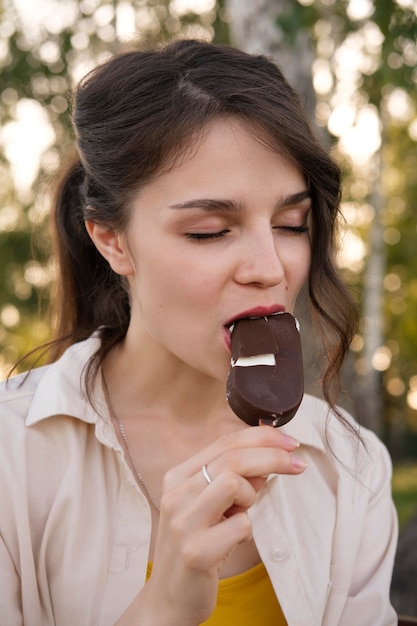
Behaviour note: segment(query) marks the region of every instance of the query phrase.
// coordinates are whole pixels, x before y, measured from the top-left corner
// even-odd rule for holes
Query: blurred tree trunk
[[[312,80],[312,66],[314,55],[309,33],[306,28],[299,28],[290,41],[288,34],[280,23],[285,23],[288,16],[295,11],[293,0],[248,0],[244,2],[237,0],[226,0],[226,5],[231,16],[230,29],[230,34],[233,45],[252,54],[263,54],[272,58],[284,72],[287,78],[300,95],[305,110],[310,120],[315,120],[315,95]]]
[[[368,237],[369,252],[364,279],[363,308],[364,326],[364,347],[365,371],[361,381],[363,386],[361,395],[363,401],[362,408],[363,416],[362,423],[373,430],[377,435],[382,436],[382,422],[383,410],[381,372],[375,369],[373,362],[375,353],[384,343],[383,292],[383,283],[386,267],[386,248],[383,238],[384,227],[381,220],[381,215],[384,203],[381,187],[382,167],[380,153],[376,156],[377,164],[371,201],[375,214]]]

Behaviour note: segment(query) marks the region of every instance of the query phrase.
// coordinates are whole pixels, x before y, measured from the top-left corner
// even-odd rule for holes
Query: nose
[[[253,234],[245,243],[242,247],[241,256],[235,272],[235,278],[238,283],[243,284],[254,284],[265,288],[274,286],[280,283],[285,277],[285,270],[283,262],[280,256],[278,247],[274,239],[274,234],[269,227],[265,232]]]

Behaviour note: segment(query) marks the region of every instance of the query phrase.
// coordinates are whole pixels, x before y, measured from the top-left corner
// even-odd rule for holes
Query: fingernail
[[[297,448],[300,446],[300,442],[296,439],[288,435],[284,434],[284,439],[286,443],[289,447],[296,448]]]
[[[291,461],[294,468],[298,470],[304,470],[308,465],[303,459],[299,457],[294,455],[290,455]]]

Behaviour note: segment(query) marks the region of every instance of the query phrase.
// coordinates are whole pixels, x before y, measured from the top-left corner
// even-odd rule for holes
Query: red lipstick
[[[271,305],[265,306],[260,305],[244,311],[240,312],[234,316],[230,320],[226,322],[225,326],[230,326],[234,322],[239,319],[254,317],[267,317],[276,313],[285,312],[285,307],[280,304],[275,304]]]

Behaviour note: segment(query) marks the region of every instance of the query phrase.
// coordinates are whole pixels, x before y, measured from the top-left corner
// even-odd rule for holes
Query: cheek
[[[296,292],[296,295],[308,279],[311,262],[311,251],[310,244],[306,242],[306,245],[298,249],[297,255],[293,255],[287,266],[288,271],[287,276],[288,280],[287,289]]]
[[[308,271],[311,260],[311,247],[310,240],[304,235],[302,235],[300,240],[294,246],[290,246],[286,250],[288,262],[293,266],[297,266],[300,273],[305,273],[305,271]]]
[[[170,289],[174,289],[176,285],[184,292],[188,292],[190,296],[202,297],[206,293],[217,291],[223,282],[228,266],[227,260],[222,255],[220,263],[220,254],[208,254],[198,250],[194,251],[187,250],[185,254],[177,253],[169,262],[165,267],[166,273],[166,280]]]
[[[309,243],[306,247],[304,256],[303,261],[303,271],[301,272],[302,276],[301,282],[304,284],[308,278],[311,265],[311,247]]]
[[[180,309],[186,312],[199,307],[205,309],[219,283],[219,279],[216,271],[198,261],[195,255],[182,256],[177,250],[175,254],[156,254],[148,255],[145,262],[139,263],[135,281],[136,285],[137,296],[143,307],[156,307],[161,311]]]

